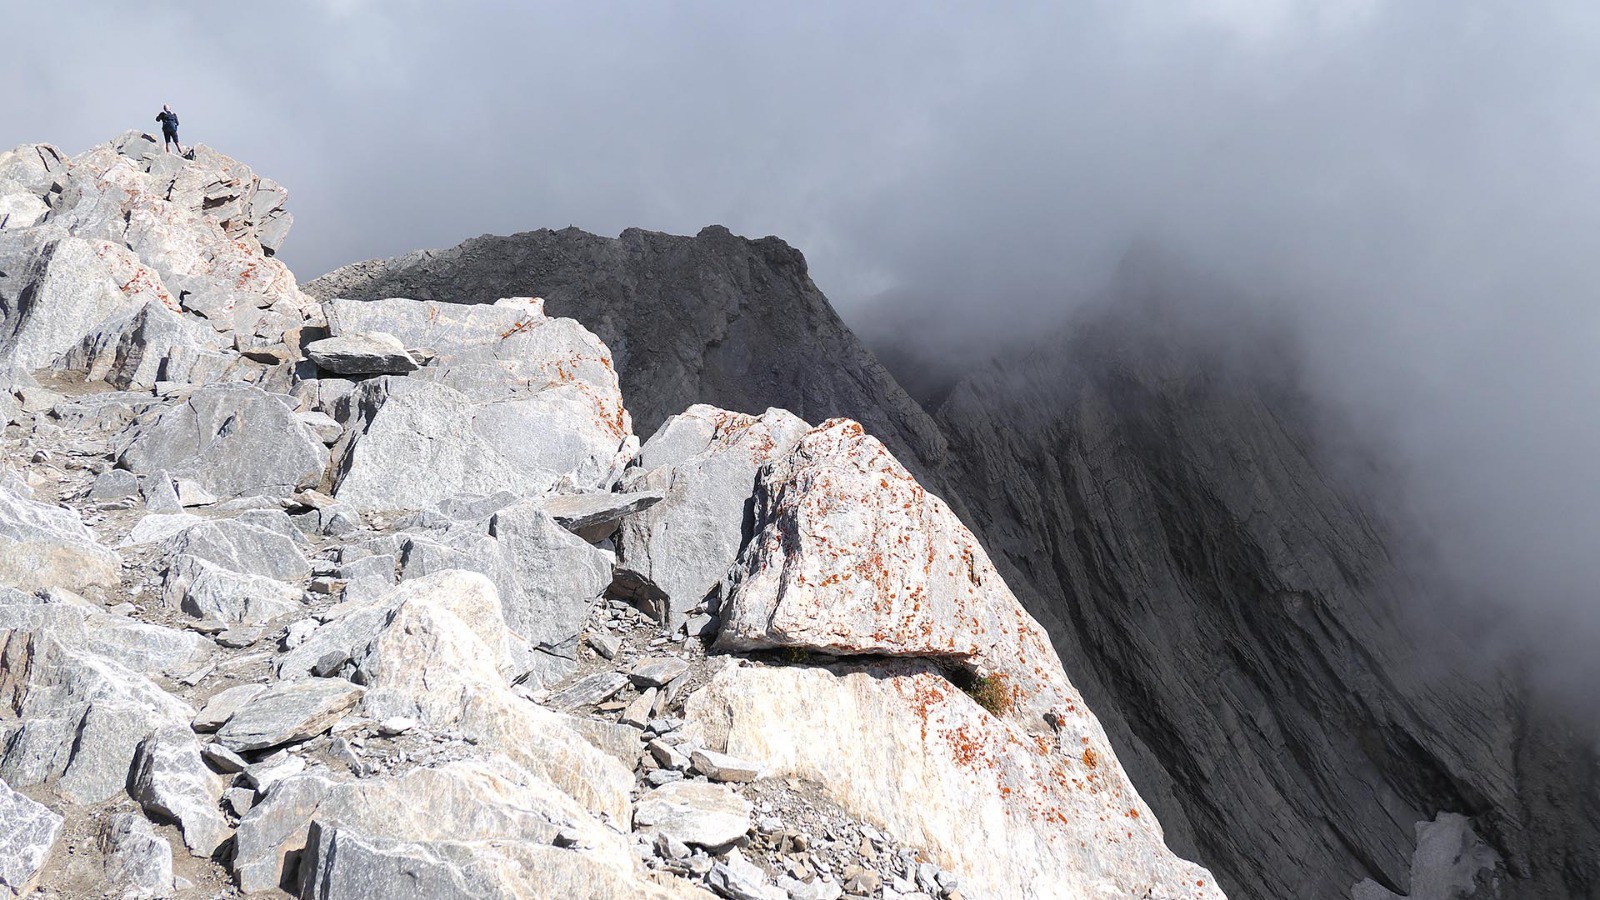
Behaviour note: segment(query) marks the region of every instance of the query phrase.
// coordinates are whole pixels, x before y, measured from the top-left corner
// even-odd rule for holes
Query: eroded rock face
[[[785,410],[770,410],[758,417],[697,405],[669,419],[641,449],[637,468],[630,471],[624,483],[629,490],[662,492],[663,501],[624,522],[618,536],[620,580],[642,598],[669,627],[677,627],[691,610],[704,603],[735,561],[748,536],[748,512],[759,466],[786,452],[808,425]]]
[[[1077,683],[1113,736],[1142,793],[1156,809],[1174,847],[1208,863],[1236,898],[1343,897],[1363,879],[1403,895],[1418,840],[1412,826],[1441,811],[1473,814],[1475,827],[1507,855],[1509,896],[1592,895],[1600,881],[1600,818],[1569,800],[1597,795],[1593,743],[1538,703],[1517,673],[1488,664],[1479,646],[1454,634],[1449,615],[1420,620],[1403,612],[1419,603],[1449,605],[1396,567],[1399,547],[1375,497],[1326,463],[1322,435],[1269,338],[1251,333],[1220,347],[1196,339],[1216,329],[1187,327],[1156,303],[1100,312],[958,386],[939,414],[955,449],[953,478],[1006,579],[1050,632]]]
[[[1211,873],[1175,857],[1165,845],[1159,824],[1128,781],[1097,722],[1079,706],[1058,734],[1041,735],[988,713],[925,663],[855,668],[728,667],[690,701],[688,714],[695,735],[717,750],[762,762],[780,776],[815,780],[845,807],[931,848],[940,865],[963,872],[972,895],[1015,898],[1120,897],[1222,898]]]
[[[1041,627],[1026,613],[991,564],[985,551],[943,502],[923,489],[880,443],[850,420],[832,420],[802,435],[791,450],[762,469],[755,488],[755,535],[724,585],[718,649],[739,650],[786,647],[844,655],[875,655],[938,658],[1002,680],[1001,686],[1019,710],[1039,719],[1066,702],[1081,704],[1067,684],[1060,662]]]
[[[187,397],[183,403],[160,413],[149,421],[137,424],[120,451],[119,464],[142,475],[162,471],[191,478],[208,490],[222,497],[288,494],[319,481],[328,462],[328,453],[318,436],[294,415],[293,404],[249,384],[208,384]]]

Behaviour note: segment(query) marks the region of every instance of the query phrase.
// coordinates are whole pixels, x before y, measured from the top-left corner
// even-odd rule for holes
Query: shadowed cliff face
[[[550,314],[578,319],[611,347],[638,432],[648,437],[665,418],[699,402],[757,415],[769,407],[782,407],[811,422],[844,415],[861,422],[914,470],[924,471],[942,454],[943,440],[934,424],[843,323],[809,277],[803,255],[777,238],[749,240],[711,226],[692,238],[630,229],[617,238],[605,238],[573,228],[474,238],[450,250],[419,251],[391,260],[375,260],[346,266],[305,285],[312,296],[372,300],[391,296],[483,303],[511,296],[543,296]]]
[[[1504,861],[1499,870],[1480,872],[1480,897],[1597,896],[1595,759],[1584,740],[1534,706],[1515,673],[1485,665],[1451,609],[1398,569],[1394,538],[1373,512],[1370,490],[1381,481],[1319,456],[1319,434],[1271,335],[1238,333],[1210,342],[1153,303],[1086,316],[1027,355],[979,372],[960,383],[936,416],[951,445],[947,482],[961,495],[988,548],[1053,636],[1069,671],[1098,709],[1117,711],[1122,754],[1177,850],[1211,865],[1234,897],[1344,897],[1365,878],[1405,896],[1410,887],[1414,826],[1443,812],[1464,814]]]

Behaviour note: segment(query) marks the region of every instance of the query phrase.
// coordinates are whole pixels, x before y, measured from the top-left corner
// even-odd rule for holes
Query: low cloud
[[[1397,462],[1443,571],[1524,631],[1585,660],[1600,629],[1600,556],[1591,548],[1600,531],[1600,363],[1600,271],[1600,6],[1569,0],[1461,4],[1452,0],[1201,0],[903,6],[710,2],[550,5],[294,2],[252,8],[77,1],[8,9],[9,51],[1,61],[0,144],[47,139],[75,152],[129,127],[146,128],[163,101],[180,111],[187,139],[209,143],[289,185],[298,224],[284,255],[304,279],[355,259],[452,244],[475,234],[574,225],[609,234],[631,226],[690,233],[713,221],[750,235],[779,234],[807,252],[816,280],[869,338],[961,366],[1038,332],[1102,291],[1129,247],[1144,241],[1206,265],[1298,329],[1315,389]]]

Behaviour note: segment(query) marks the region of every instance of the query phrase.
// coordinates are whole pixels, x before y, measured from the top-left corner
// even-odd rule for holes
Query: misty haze
[[[983,4],[511,4],[297,0],[265,7],[76,0],[6,10],[0,185],[0,896],[463,896],[812,898],[1600,898],[1600,415],[1600,6],[1572,1],[1221,0]]]

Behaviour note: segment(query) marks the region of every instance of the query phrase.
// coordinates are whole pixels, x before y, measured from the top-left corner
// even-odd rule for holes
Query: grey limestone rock
[[[134,312],[146,302],[167,295],[158,275],[144,267],[127,249],[105,242],[67,236],[40,244],[33,230],[0,234],[0,260],[6,260],[5,268],[19,273],[0,284],[0,362],[30,371],[45,368],[74,347],[98,325],[118,315]]]
[[[289,403],[250,384],[224,383],[204,385],[178,404],[137,425],[119,446],[118,465],[143,474],[161,470],[191,478],[222,498],[266,494],[284,497],[319,480],[328,461],[327,451],[317,434],[297,419]]]
[[[0,586],[8,585],[26,591],[59,587],[80,592],[90,587],[113,588],[120,582],[121,559],[116,553],[100,545],[76,511],[35,501],[20,483],[8,478],[0,478]]]
[[[635,809],[634,824],[636,828],[667,835],[686,844],[710,848],[726,847],[743,837],[751,828],[751,805],[726,786],[700,782],[682,781],[660,786],[641,797]]]
[[[27,786],[53,779],[57,793],[76,803],[98,803],[123,791],[138,746],[145,737],[163,726],[176,725],[186,729],[194,711],[143,675],[115,661],[68,644],[48,631],[33,632],[11,629],[0,631],[0,688],[0,702],[15,714],[9,737],[0,751],[0,776],[16,786]]]
[[[611,536],[623,519],[654,505],[663,499],[664,493],[657,491],[637,491],[620,493],[609,492],[555,496],[546,498],[543,503],[544,509],[558,524],[594,544]]]
[[[207,859],[231,833],[219,807],[223,786],[222,780],[209,769],[202,757],[200,744],[188,726],[169,726],[156,731],[140,743],[128,782],[128,792],[148,813],[179,824],[186,845],[193,855]]]
[[[612,581],[612,563],[609,556],[557,524],[535,500],[501,510],[494,515],[490,529],[504,559],[504,569],[512,583],[500,595],[507,626],[544,653],[567,660],[575,659],[578,638],[588,617]]]
[[[100,839],[106,885],[118,896],[132,900],[163,900],[175,894],[172,849],[145,817],[135,812],[125,811],[115,815],[105,826]]]
[[[31,893],[38,875],[47,861],[63,825],[63,818],[42,805],[16,792],[4,780],[0,780],[0,891],[7,897],[16,897]]]
[[[547,391],[479,403],[452,387],[412,378],[385,376],[361,383],[351,396],[345,436],[335,448],[337,479],[335,497],[357,510],[421,509],[448,498],[463,495],[488,495],[507,490],[526,496],[538,496],[558,487],[607,487],[613,479],[615,460],[627,437],[610,423],[597,419],[580,393]]]
[[[184,556],[194,557],[231,572],[283,581],[299,581],[310,576],[311,566],[292,537],[242,518],[203,521],[189,526],[166,540],[163,545],[167,560],[175,562]],[[184,575],[183,566],[179,564],[179,576]]]
[[[348,332],[312,342],[306,346],[306,356],[321,369],[337,375],[405,374],[418,368],[418,364],[406,350],[405,345],[394,335],[381,332]]]
[[[37,596],[0,587],[0,630],[40,633],[96,656],[111,660],[147,676],[173,676],[191,671],[209,658],[210,653],[203,636],[112,614],[101,607],[66,591],[54,590]]]
[[[629,491],[659,491],[665,499],[623,522],[617,541],[619,552],[619,584],[646,602],[663,622],[676,628],[692,610],[703,603],[731,567],[748,538],[749,516],[759,467],[786,452],[808,428],[807,424],[784,410],[769,410],[758,417],[697,405],[669,419],[641,449],[638,466],[624,480]]]
[[[230,749],[241,752],[269,748],[307,739],[331,728],[365,693],[361,687],[336,678],[309,678],[275,683],[246,701],[217,732],[217,740]]]
[[[216,732],[239,708],[266,688],[262,684],[243,684],[227,688],[209,698],[192,721],[193,731],[205,733]]]
[[[300,589],[265,576],[234,572],[198,556],[183,553],[171,558],[164,580],[163,599],[169,607],[180,608],[191,616],[233,624],[260,625],[278,617],[298,612],[302,607]]]

